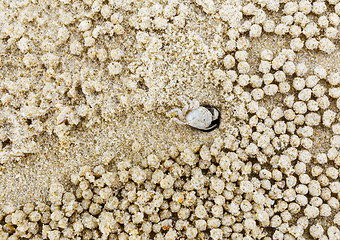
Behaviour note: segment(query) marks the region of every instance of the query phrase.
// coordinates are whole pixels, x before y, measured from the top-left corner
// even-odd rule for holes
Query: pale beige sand
[[[224,69],[223,63],[227,24],[215,14],[206,14],[198,4],[186,1],[189,11],[183,10],[186,21],[184,28],[175,22],[183,19],[166,18],[171,27],[167,26],[166,30],[152,28],[161,20],[151,19],[151,26],[143,30],[136,30],[131,20],[141,8],[153,5],[150,1],[121,1],[122,6],[113,8],[111,14],[97,12],[81,1],[13,1],[0,1],[0,68],[0,138],[3,147],[0,151],[0,204],[11,201],[18,205],[39,200],[46,201],[50,183],[57,180],[70,188],[70,174],[78,172],[80,166],[87,165],[91,166],[104,165],[109,171],[115,163],[123,159],[133,159],[135,163],[153,153],[160,158],[166,158],[170,147],[197,149],[203,145],[209,146],[218,138],[223,138],[241,123],[233,116],[232,107],[239,104],[239,100],[227,101],[228,95],[223,88],[223,82],[212,75],[215,69]],[[220,128],[208,133],[185,126],[170,123],[166,113],[174,107],[182,107],[178,95],[198,100],[202,105],[216,106],[221,112]],[[249,58],[250,74],[257,73],[260,51],[270,49],[276,54],[284,48],[289,48],[290,37],[282,37],[263,33],[262,37],[250,40]],[[323,66],[329,73],[340,70],[339,50],[327,55],[321,51],[304,49],[297,54],[295,62],[304,62],[309,68],[308,75],[316,65]],[[313,153],[328,151],[331,131],[321,125],[315,128]],[[78,28],[83,19],[92,19],[91,30],[99,26],[110,29],[99,33],[92,47],[84,45],[86,32]],[[260,101],[261,105],[271,109],[275,106],[282,106],[283,97],[279,94]],[[139,31],[148,33],[150,38],[144,43],[139,43],[135,38]],[[111,74],[109,65],[114,62],[121,65],[120,74]],[[58,117],[66,107],[70,107],[69,116],[58,123]],[[110,52],[118,48],[124,52],[120,58]],[[268,13],[267,17],[277,21],[281,15]],[[338,113],[334,98],[330,108]],[[118,6],[119,1],[103,1]],[[339,41],[335,39],[337,50]],[[238,3],[251,1],[233,1]],[[221,7],[218,1],[216,8]],[[177,12],[182,11],[176,6]],[[64,32],[66,26],[68,33]]]
[[[230,115],[222,88],[211,75],[211,71],[219,67],[221,61],[209,60],[203,52],[192,53],[196,47],[190,39],[195,33],[202,38],[201,43],[210,49],[217,26],[222,25],[220,20],[191,12],[185,28],[172,31],[157,31],[150,35],[159,39],[163,46],[161,51],[155,52],[150,63],[143,64],[141,57],[146,48],[136,46],[135,36],[138,31],[128,26],[129,15],[123,10],[116,10],[123,18],[122,25],[125,31],[124,35],[99,36],[95,44],[96,48],[104,48],[108,52],[117,47],[125,50],[121,62],[124,70],[121,77],[110,76],[106,67],[113,60],[109,57],[103,63],[96,58],[92,60],[87,55],[88,47],[84,47],[82,54],[78,56],[70,53],[70,45],[74,40],[84,41],[77,27],[89,10],[86,5],[79,2],[64,4],[52,1],[23,4],[19,1],[9,2],[5,1],[0,4],[2,32],[0,45],[1,61],[1,97],[9,92],[15,103],[1,104],[1,110],[6,116],[2,121],[3,143],[10,137],[11,143],[2,150],[0,180],[0,200],[4,202],[11,200],[20,203],[46,198],[47,190],[52,179],[58,179],[66,183],[69,175],[85,164],[93,166],[100,164],[109,165],[120,159],[134,157],[144,157],[151,153],[160,154],[171,146],[211,144],[216,137],[222,136],[227,128]],[[222,123],[219,129],[210,133],[203,133],[184,126],[170,124],[166,112],[176,106],[183,107],[177,96],[186,96],[192,99],[196,99],[201,103],[218,107],[221,111]],[[61,110],[55,109],[58,104],[65,106],[71,106],[73,110],[81,105],[93,108],[92,112],[81,118],[77,126],[73,125],[64,138],[60,138],[55,134],[56,118]],[[30,126],[20,112],[24,105],[43,107],[46,114],[33,118],[42,129]],[[24,58],[33,55],[39,59],[50,52],[59,57],[58,63],[50,65],[39,60],[37,64],[27,67],[23,63]],[[64,19],[63,11],[74,19],[68,26],[70,36],[64,43],[58,35],[58,31],[62,28]],[[129,65],[142,65],[145,69],[145,78],[137,77],[128,70]],[[92,92],[91,87],[86,98],[81,90],[85,83],[103,85],[101,91]],[[19,51],[17,43],[22,38],[29,39],[28,50]],[[25,149],[26,142],[34,139],[35,145],[34,154]],[[123,82],[130,78],[137,83],[137,88],[131,90]],[[104,22],[103,18],[94,17],[93,26],[101,26]],[[137,152],[131,152],[131,147],[134,142],[141,144],[141,149]],[[73,87],[78,92],[75,98],[67,97],[67,93]],[[21,81],[29,85],[29,89],[21,91]],[[83,74],[81,69],[88,72],[95,71],[93,75]],[[69,74],[71,80],[65,79],[60,74]],[[153,72],[146,72],[158,65],[162,65]],[[189,4],[190,8],[201,11],[193,4]],[[45,91],[41,90],[47,85],[52,89]],[[47,97],[48,91],[52,91],[54,95]],[[143,2],[134,3],[143,7]],[[7,118],[12,118],[14,122],[9,122]],[[10,83],[14,89],[9,90]]]

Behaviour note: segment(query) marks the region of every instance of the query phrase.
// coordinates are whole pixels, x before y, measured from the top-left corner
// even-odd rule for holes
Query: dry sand
[[[50,0],[12,1],[0,1],[0,138],[2,145],[0,152],[0,204],[11,201],[19,205],[37,200],[46,201],[50,183],[57,180],[70,189],[70,175],[78,172],[80,166],[87,165],[91,166],[104,165],[108,171],[121,159],[142,159],[153,153],[162,158],[173,145],[180,149],[195,149],[203,145],[209,146],[218,138],[223,138],[241,123],[233,115],[232,107],[238,105],[240,100],[228,100],[229,95],[222,86],[224,81],[213,76],[214,69],[224,69],[223,62],[228,26],[215,12],[207,14],[201,6],[193,1],[183,1],[166,11],[164,16],[147,18],[148,12],[152,6],[157,13],[156,1],[98,1],[91,7],[92,1]],[[197,100],[203,105],[209,105],[218,108],[221,114],[221,123],[218,129],[207,133],[185,126],[170,123],[166,113],[174,107],[183,107],[177,96],[183,96]],[[284,48],[289,48],[291,36],[277,36],[272,33],[262,33],[261,37],[250,39],[249,58],[250,74],[258,73],[259,57],[261,50],[271,49],[275,56]],[[304,49],[298,52],[295,62],[306,63],[310,74],[316,65],[321,65],[329,72],[339,70],[339,50],[328,55],[318,50]],[[331,130],[319,125],[313,138],[323,144],[316,144],[314,152],[328,150]],[[270,110],[275,106],[282,106],[282,93],[274,97],[266,97],[259,102]],[[281,15],[266,10],[267,18],[279,21]],[[96,3],[109,6],[110,11],[96,7]],[[230,1],[239,5],[250,1]],[[338,113],[334,101],[331,108]],[[218,1],[215,6],[218,10],[222,4]],[[159,1],[161,6],[169,5],[164,1]],[[338,39],[333,41],[338,49]],[[85,39],[92,35],[93,39]]]

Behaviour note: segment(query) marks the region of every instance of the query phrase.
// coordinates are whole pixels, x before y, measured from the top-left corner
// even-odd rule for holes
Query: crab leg
[[[186,123],[182,121],[177,118],[173,117],[175,118],[171,118],[170,121],[170,123],[174,121],[175,122],[182,125],[186,125]]]
[[[182,115],[185,116],[187,114],[188,110],[190,110],[189,102],[191,102],[185,97],[180,96],[178,97],[181,102],[182,102],[184,106],[182,111]]]

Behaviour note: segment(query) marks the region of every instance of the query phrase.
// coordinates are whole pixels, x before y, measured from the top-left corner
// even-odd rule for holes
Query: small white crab
[[[182,97],[178,97],[184,105],[183,109],[176,108],[169,111],[168,115],[173,118],[169,121],[174,121],[179,124],[186,125],[192,126],[191,127],[205,131],[210,131],[216,128],[219,124],[219,114],[218,110],[212,107],[206,106],[201,106],[197,100],[193,100],[191,101]],[[173,117],[177,115],[180,118]]]

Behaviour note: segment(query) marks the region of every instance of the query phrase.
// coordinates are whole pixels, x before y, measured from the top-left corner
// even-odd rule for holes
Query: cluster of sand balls
[[[4,113],[1,119],[0,137],[2,149],[0,162],[5,163],[10,158],[38,152],[39,148],[35,136],[54,133],[62,140],[76,127],[82,124],[91,127],[103,119],[110,121],[114,115],[121,111],[141,105],[147,111],[153,110],[174,97],[169,95],[178,92],[175,88],[183,88],[176,82],[192,81],[187,76],[187,69],[189,61],[195,75],[208,79],[209,84],[224,85],[223,76],[213,73],[209,62],[216,62],[216,67],[224,63],[223,71],[234,67],[235,58],[238,62],[237,68],[239,75],[253,70],[247,62],[249,46],[244,39],[252,40],[271,35],[286,38],[291,50],[295,52],[320,50],[324,53],[333,53],[336,49],[335,41],[338,35],[340,4],[337,0],[319,1],[297,1],[257,0],[250,3],[239,1],[231,1],[223,4],[209,0],[197,0],[189,3],[176,0],[167,1],[163,4],[150,1],[138,2],[134,5],[131,1],[115,1],[91,0],[79,1],[63,0],[56,2],[44,2],[38,4],[34,1],[2,2],[0,6],[2,13],[0,35],[0,52],[8,64],[15,67],[19,71],[1,71],[5,79],[1,83],[0,105]],[[207,24],[210,17],[218,20],[218,24],[207,26],[201,34],[194,25]],[[259,70],[264,73],[270,71],[268,60],[264,59]],[[290,59],[284,68],[288,72],[295,72]],[[175,61],[173,68],[165,63]],[[247,81],[247,76],[241,76],[241,81]],[[275,89],[268,87],[268,91],[275,93]],[[115,88],[115,92],[104,92]],[[201,37],[207,35],[210,41]]]
[[[8,204],[1,208],[0,221],[0,239],[54,239],[165,239],[169,240],[182,239],[295,239],[305,239],[306,234],[316,239],[339,239],[340,214],[338,214],[340,185],[338,181],[338,169],[329,166],[325,171],[317,165],[307,170],[305,161],[312,156],[306,151],[301,151],[298,156],[299,160],[293,167],[287,158],[295,153],[291,148],[289,154],[271,158],[271,164],[277,160],[278,168],[269,168],[252,159],[251,155],[256,147],[253,143],[242,148],[242,135],[247,132],[245,127],[241,127],[239,135],[229,135],[224,139],[217,139],[210,147],[206,146],[171,147],[166,155],[160,158],[153,154],[138,163],[128,160],[120,161],[108,172],[102,165],[92,169],[87,166],[82,167],[78,173],[71,176],[71,187],[68,192],[63,185],[57,182],[51,184],[48,203],[28,203],[20,207]],[[323,159],[324,155],[317,158]]]
[[[60,6],[50,5],[59,10],[54,34],[57,41],[33,39],[36,34],[25,36],[24,26],[6,26],[1,29],[0,52],[9,54],[12,50],[23,56],[17,65],[32,78],[7,76],[1,83],[1,138],[2,142],[1,163],[5,163],[5,156],[20,156],[39,152],[34,138],[40,134],[53,133],[60,139],[67,141],[67,135],[76,126],[83,124],[90,127],[104,119],[109,121],[115,118],[115,114],[142,103],[147,112],[154,109],[178,85],[174,78],[182,79],[191,70],[195,76],[204,76],[204,82],[198,88],[210,84],[221,89],[224,103],[232,103],[235,123],[229,130],[221,123],[222,137],[215,139],[214,143],[171,147],[164,156],[150,155],[142,160],[130,159],[114,159],[112,169],[82,167],[77,175],[72,175],[69,191],[60,183],[51,183],[48,203],[27,203],[19,207],[9,204],[0,207],[0,239],[22,239],[130,239],[183,239],[282,240],[305,239],[340,240],[340,186],[339,177],[340,155],[340,73],[320,66],[311,68],[298,57],[301,52],[319,50],[324,54],[332,54],[337,47],[340,4],[338,0],[318,1],[299,1],[259,0],[244,5],[229,3],[219,5],[211,0],[198,0],[189,4],[173,0],[164,5],[150,3],[150,7],[133,8],[128,1],[113,1],[87,0],[78,5],[68,0],[62,0]],[[290,41],[286,48],[273,50],[262,48],[259,54],[259,66],[251,65],[252,41],[266,35],[283,36]],[[202,16],[221,21],[215,35],[209,41],[193,30],[191,20]],[[27,10],[16,13],[23,25],[37,21],[44,25],[48,20],[39,19],[27,2],[20,5]],[[84,63],[77,74],[59,68],[78,61]],[[175,61],[175,69],[164,69],[155,63]],[[84,66],[86,61],[101,64],[104,70],[91,69],[92,65]],[[119,97],[104,91],[111,88],[124,93]],[[87,11],[85,15],[71,15],[80,9]],[[111,94],[118,99],[114,103],[109,101]],[[141,89],[140,78],[148,86]],[[105,41],[112,35],[116,41]],[[41,46],[38,52],[34,44]],[[164,71],[171,79],[164,77]]]

